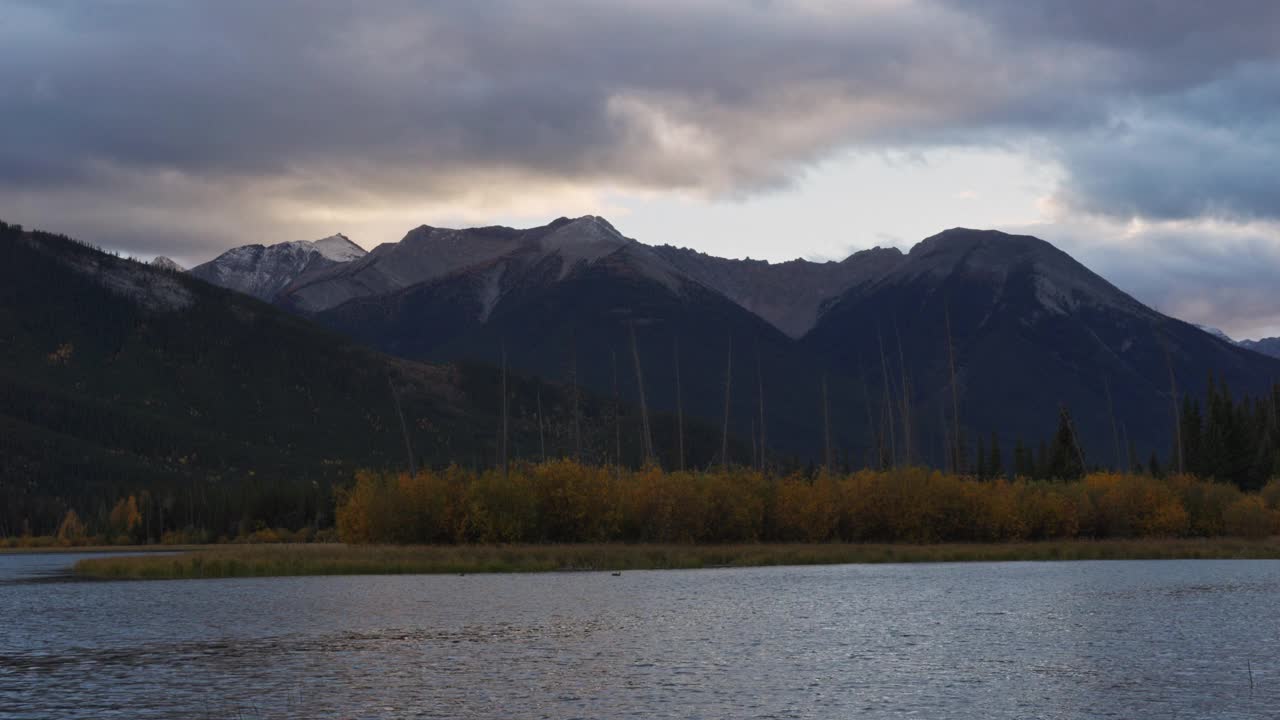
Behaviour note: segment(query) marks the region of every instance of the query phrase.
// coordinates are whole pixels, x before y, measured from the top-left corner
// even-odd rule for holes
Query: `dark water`
[[[0,554],[0,718],[525,718],[610,717],[1225,718],[1276,717],[1280,712],[1280,563],[1263,561],[1175,561],[810,567],[733,570],[481,576],[353,577],[145,582],[60,581],[50,576],[69,566],[73,556]]]

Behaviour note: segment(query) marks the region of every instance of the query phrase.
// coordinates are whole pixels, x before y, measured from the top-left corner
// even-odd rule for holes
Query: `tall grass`
[[[757,544],[697,545],[635,544],[394,546],[376,545],[299,545],[217,546],[177,556],[104,557],[81,560],[74,570],[86,577],[125,579],[181,579],[321,575],[420,574],[569,571],[607,571],[860,563],[883,563],[1218,558],[1253,558],[1280,559],[1280,540],[1212,539],[1119,540],[1095,541],[1082,540],[987,544]]]
[[[653,466],[631,472],[562,460],[536,464],[514,464],[506,471],[476,472],[456,467],[414,475],[363,473],[337,500],[338,537],[349,543],[436,544],[497,543],[670,543],[685,544],[783,542],[987,543],[1043,540],[1242,536],[1260,538],[1280,531],[1280,482],[1271,483],[1258,494],[1244,494],[1233,486],[1182,476],[1160,479],[1144,475],[1097,473],[1075,482],[986,481],[919,468],[780,477],[745,468],[715,469],[705,472],[666,472]]]

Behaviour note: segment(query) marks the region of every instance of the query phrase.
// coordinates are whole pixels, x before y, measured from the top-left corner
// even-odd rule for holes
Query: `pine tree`
[[[1185,465],[1188,472],[1199,475],[1204,474],[1203,439],[1202,415],[1199,403],[1189,395],[1184,396],[1183,406],[1180,418],[1181,424],[1181,433]],[[1210,380],[1210,388],[1214,384],[1211,375]]]
[[[990,455],[990,459],[987,466],[987,470],[990,476],[994,479],[1005,479],[1005,474],[1002,453],[1000,448],[998,436],[994,431],[991,438]]]
[[[979,436],[977,446],[975,474],[978,479],[985,480],[988,476],[988,470],[986,466],[987,460],[983,437]]]
[[[1060,411],[1060,418],[1058,430],[1055,434],[1049,458],[1048,476],[1052,479],[1061,480],[1075,480],[1085,475],[1084,454],[1077,442],[1069,413],[1064,407]]]
[[[1025,478],[1033,478],[1036,474],[1035,462],[1032,456],[1032,452],[1027,448],[1021,439],[1017,439],[1014,452],[1014,472],[1016,477]]]

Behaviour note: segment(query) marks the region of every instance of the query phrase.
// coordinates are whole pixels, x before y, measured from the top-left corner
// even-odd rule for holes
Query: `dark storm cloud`
[[[1218,1],[989,0],[832,2],[411,2],[65,2],[0,0],[0,211],[70,232],[92,227],[94,239],[138,252],[188,253],[290,233],[301,210],[441,202],[484,188],[501,195],[555,183],[744,194],[788,183],[808,166],[840,150],[1030,143],[1064,169],[1058,200],[1069,212],[1113,218],[1277,220],[1280,200],[1270,174],[1279,161],[1280,3],[1263,0]]]
[[[856,118],[833,103],[945,105],[928,65],[968,51],[945,42],[947,27],[926,13],[792,14],[768,6],[551,3],[448,3],[425,10],[420,3],[343,3],[33,4],[19,8],[0,75],[11,90],[1,101],[12,132],[4,166],[19,169],[41,156],[57,167],[62,157],[145,169],[174,169],[206,175],[272,174],[316,164],[464,167],[513,166],[555,175],[616,177],[657,186],[770,182],[789,173],[793,165],[842,142]],[[705,143],[699,165],[680,161],[683,141]],[[834,113],[829,123],[808,118],[815,106]],[[66,180],[93,180],[68,162]],[[29,182],[25,171],[3,172],[9,182]],[[790,121],[799,130],[795,138],[777,124]],[[928,44],[937,61],[923,57]],[[733,158],[723,149],[737,144]]]

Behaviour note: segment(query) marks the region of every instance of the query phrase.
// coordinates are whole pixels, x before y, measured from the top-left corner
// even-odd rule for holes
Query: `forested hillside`
[[[103,519],[120,497],[139,495],[154,537],[164,528],[199,527],[233,535],[244,522],[292,526],[331,523],[331,488],[360,467],[403,468],[408,464],[405,434],[419,465],[491,465],[497,457],[501,407],[497,368],[474,364],[438,366],[391,358],[359,346],[271,306],[183,275],[113,256],[67,238],[0,224],[0,511],[0,535],[52,533],[68,508]],[[541,453],[578,453],[598,461],[614,455],[618,444],[638,462],[637,415],[622,405],[619,432],[613,430],[613,403],[582,396],[574,424],[573,393],[562,387],[511,376],[509,408],[510,455],[534,458]],[[687,443],[713,451],[708,431],[690,426]],[[656,417],[654,432],[673,432],[671,420]],[[403,431],[396,401],[406,418]]]

